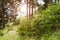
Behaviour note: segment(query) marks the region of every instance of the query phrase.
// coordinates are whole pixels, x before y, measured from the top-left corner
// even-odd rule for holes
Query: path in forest
[[[16,31],[14,30],[9,30],[11,31],[7,31],[9,32],[7,33],[3,36],[2,36],[1,40],[17,40],[18,36]]]

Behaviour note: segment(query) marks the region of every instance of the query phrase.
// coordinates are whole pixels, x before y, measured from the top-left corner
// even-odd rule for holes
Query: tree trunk
[[[55,4],[56,2],[56,0],[55,0]]]
[[[49,3],[52,3],[53,0],[49,0]]]
[[[33,16],[33,0],[32,1],[32,18]]]
[[[58,0],[58,4],[59,2],[59,0]]]
[[[27,21],[29,19],[28,14],[28,0],[26,0],[26,5],[27,11],[26,9],[27,17]]]
[[[30,0],[29,1],[29,20],[30,18]]]
[[[5,12],[4,4],[4,0],[2,0],[2,28],[5,28],[5,20],[4,16]]]

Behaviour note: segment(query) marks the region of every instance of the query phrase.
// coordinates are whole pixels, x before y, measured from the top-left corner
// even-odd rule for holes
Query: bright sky
[[[17,11],[18,14],[17,19],[21,17],[26,16],[26,4],[22,4],[24,3],[24,0],[23,0],[21,4],[18,8]],[[42,5],[46,3],[43,2],[43,0],[38,0],[38,3]]]
[[[19,11],[17,11],[18,15],[17,18],[21,17],[26,16],[26,4],[22,4],[24,5],[19,6],[17,10]]]

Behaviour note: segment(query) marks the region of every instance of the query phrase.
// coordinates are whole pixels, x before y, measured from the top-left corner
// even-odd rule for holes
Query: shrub
[[[0,36],[3,36],[3,33],[0,29]]]
[[[40,37],[44,35],[44,34],[48,34],[51,35],[51,33],[52,33],[58,29],[60,28],[60,5],[58,4],[52,4],[54,5],[49,5],[48,8],[44,9],[46,10],[40,11],[38,10],[36,13],[39,15],[35,18],[33,18],[33,19],[28,21],[24,20],[20,23],[20,27],[19,27],[18,31],[21,37],[22,36],[27,36],[31,37],[32,36],[36,37]]]

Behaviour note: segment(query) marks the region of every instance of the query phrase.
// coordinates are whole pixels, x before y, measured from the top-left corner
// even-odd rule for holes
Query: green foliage
[[[7,28],[2,31],[0,29],[0,40],[60,40],[60,5],[58,4],[54,4],[52,5],[48,5],[48,8],[44,9],[37,9],[39,10],[35,12],[37,13],[35,14],[33,19],[32,17],[32,19],[27,21],[26,18],[24,19],[25,18],[19,19],[20,21],[19,20],[20,24],[14,25],[13,26],[13,22],[10,22],[6,24]],[[19,34],[16,33],[16,28],[18,27],[17,31],[18,31]],[[7,31],[5,34],[6,29]],[[4,36],[3,34],[4,32]],[[36,17],[36,15],[37,15],[37,16]],[[12,29],[14,30],[11,30]],[[2,37],[2,35],[3,35],[3,36]],[[8,36],[9,36],[9,37],[8,38]]]
[[[43,19],[45,24],[49,24],[46,26],[49,26],[54,27],[52,26],[56,27],[60,27],[59,23],[60,25],[60,5],[56,4],[52,5],[48,6],[48,7],[41,15],[41,16]]]
[[[24,20],[20,23],[20,27],[19,27],[18,31],[21,36],[27,36],[32,37],[30,36],[36,37],[40,37],[45,35],[46,33],[47,35],[47,37],[53,33],[57,30],[60,29],[60,5],[58,4],[52,4],[54,5],[49,5],[48,8],[44,9],[46,10],[40,11],[39,9],[36,13],[39,15],[35,18],[33,18],[33,19],[28,21]]]
[[[3,33],[1,29],[0,32],[0,36],[3,36]]]

